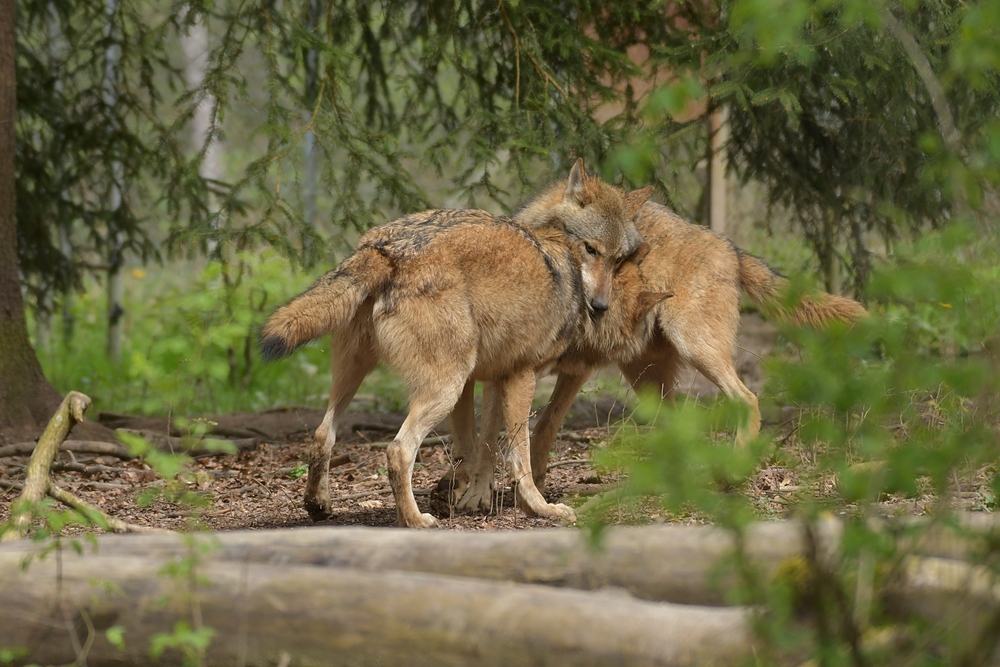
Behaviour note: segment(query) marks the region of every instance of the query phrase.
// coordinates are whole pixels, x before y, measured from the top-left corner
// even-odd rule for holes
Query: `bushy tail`
[[[373,250],[362,250],[349,257],[338,268],[327,273],[306,291],[279,308],[268,320],[260,332],[259,345],[265,359],[270,360],[286,356],[303,344],[346,325],[353,317],[365,299],[384,288],[391,274],[391,267],[387,258]]]
[[[756,304],[766,308],[768,312],[787,322],[814,327],[821,327],[833,322],[852,322],[866,315],[868,311],[859,303],[851,299],[825,293],[807,294],[801,296],[794,310],[789,311],[781,302],[782,291],[787,287],[788,281],[769,267],[763,261],[744,251],[738,250],[740,281],[741,287]]]

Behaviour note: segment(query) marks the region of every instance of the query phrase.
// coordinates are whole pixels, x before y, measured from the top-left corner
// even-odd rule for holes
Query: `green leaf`
[[[115,625],[108,628],[105,632],[105,636],[110,643],[121,651],[125,651],[125,639],[124,641],[125,626],[119,625]]]

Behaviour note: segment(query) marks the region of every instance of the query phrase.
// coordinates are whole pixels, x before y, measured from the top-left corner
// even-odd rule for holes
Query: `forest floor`
[[[163,484],[141,458],[122,462],[114,457],[61,453],[53,481],[116,517],[135,524],[175,529],[195,524],[214,530],[268,528],[313,525],[302,507],[308,443],[323,414],[315,409],[289,407],[255,414],[221,415],[208,418],[222,429],[257,435],[257,446],[237,454],[218,454],[194,459],[188,484],[211,500],[206,507],[195,510],[159,499],[145,506],[138,501],[142,489]],[[634,401],[623,380],[609,370],[581,394],[566,421],[553,450],[545,493],[548,501],[579,505],[591,495],[614,490],[621,476],[594,468],[590,456],[630,421]],[[386,474],[385,443],[393,437],[405,414],[351,411],[340,427],[330,477],[333,514],[323,525],[395,526],[395,509]],[[833,497],[835,480],[809,474],[816,454],[796,439],[794,410],[784,409],[765,416],[765,427],[771,426],[784,456],[763,467],[745,489],[761,518],[782,516],[802,497]],[[450,467],[447,444],[421,447],[412,480],[420,509],[435,514],[444,529],[487,530],[553,526],[557,522],[527,516],[514,509],[509,486],[502,492],[503,507],[488,514],[460,514],[430,491]],[[759,395],[764,388],[761,361],[778,342],[777,331],[755,315],[744,315],[736,367],[747,385]],[[700,522],[698,515],[667,515],[654,501],[624,504],[604,518],[614,523]],[[5,520],[16,491],[6,487],[23,479],[27,457],[0,457],[0,522]],[[103,413],[98,420],[110,427],[149,433],[169,433],[171,424],[167,418],[139,417]],[[959,482],[959,501],[969,510],[991,509],[983,475]],[[886,497],[877,508],[889,514],[923,514],[935,499],[925,495],[914,497]],[[676,389],[681,396],[705,398],[716,394],[715,387],[694,371],[686,371]],[[551,387],[552,379],[540,381],[540,397]],[[72,470],[78,463],[91,468],[89,473]],[[446,435],[446,423],[430,435]]]

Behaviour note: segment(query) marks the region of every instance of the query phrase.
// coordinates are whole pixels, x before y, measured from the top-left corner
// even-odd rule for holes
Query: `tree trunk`
[[[315,226],[316,220],[317,172],[318,166],[316,140],[313,130],[309,129],[304,136],[305,172],[305,182],[303,194],[304,217],[307,224]],[[308,107],[307,121],[314,122],[313,113],[318,93],[319,58],[318,51],[314,48],[309,48],[305,55],[305,96]],[[309,0],[308,5],[307,27],[310,33],[315,35],[319,24],[319,0]],[[314,259],[312,247],[306,247],[307,259]]]
[[[15,0],[0,0],[0,444],[32,440],[41,434],[50,417],[59,407],[62,397],[46,379],[30,342],[26,324],[18,264],[15,205],[16,91],[16,65]],[[95,424],[84,424],[77,428],[76,434],[90,440],[115,440],[110,430]]]
[[[15,208],[16,87],[15,34],[15,0],[0,0],[0,351],[0,443],[30,439],[40,434],[51,414],[58,408],[61,398],[56,390],[46,381],[28,336],[18,266]]]
[[[108,256],[108,265],[107,292],[108,296],[107,311],[108,323],[107,350],[110,360],[115,364],[120,363],[124,325],[123,293],[124,289],[122,273],[123,263],[123,234],[117,231],[110,235],[112,240]],[[120,58],[120,47],[114,40],[114,17],[117,0],[107,0],[106,8],[107,22],[105,34],[108,42],[105,53],[104,101],[111,108],[117,107],[117,94],[116,87]],[[108,209],[114,213],[122,206],[123,169],[121,162],[116,160],[112,165],[113,181],[109,195]]]
[[[728,198],[726,174],[725,172],[727,159],[726,152],[729,131],[728,114],[725,106],[719,105],[710,113],[708,121],[709,135],[708,184],[708,219],[710,229],[720,234],[727,234],[727,202]]]
[[[836,251],[837,227],[836,212],[832,208],[828,207],[823,210],[823,252],[820,259],[824,282],[824,288],[828,293],[837,295],[841,293],[840,264]]]
[[[0,647],[26,647],[31,653],[18,659],[43,664],[65,664],[80,659],[72,644],[87,645],[88,634],[94,638],[85,665],[150,664],[149,647],[154,633],[169,633],[179,620],[215,631],[205,656],[206,664],[389,665],[575,665],[736,665],[745,661],[752,651],[748,611],[742,608],[711,608],[644,602],[616,592],[595,593],[437,575],[233,562],[198,563],[191,574],[166,575],[164,565],[184,562],[150,556],[90,558],[66,550],[32,562],[27,571],[9,554],[0,561]],[[125,653],[108,642],[105,630],[115,624],[124,628]],[[179,664],[182,656],[168,651],[157,664]],[[196,577],[201,583],[192,597],[190,583]]]

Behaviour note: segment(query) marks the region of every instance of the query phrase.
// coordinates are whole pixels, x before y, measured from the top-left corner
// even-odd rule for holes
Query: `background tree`
[[[15,54],[15,0],[3,0],[0,4],[0,348],[3,352],[0,356],[0,439],[7,440],[19,437],[46,419],[59,404],[60,396],[45,379],[30,344],[24,314],[18,265],[18,246],[15,225],[15,152],[16,140],[15,123],[17,104]]]
[[[449,180],[460,196],[450,202],[475,204],[486,196],[512,208],[525,188],[564,170],[569,158],[582,155],[595,167],[625,135],[630,123],[594,121],[593,109],[607,101],[624,97],[619,82],[638,71],[623,50],[638,39],[643,21],[655,26],[658,10],[639,2],[598,7],[573,3],[555,7],[543,3],[490,7],[469,3],[392,2],[379,10],[363,2],[338,2],[319,6],[230,3],[185,6],[134,4],[55,6],[43,0],[23,0],[17,19],[18,131],[17,223],[21,274],[34,307],[44,307],[46,293],[74,289],[86,273],[115,269],[104,258],[127,255],[145,262],[175,251],[203,251],[218,243],[221,257],[267,243],[298,259],[304,247],[325,248],[323,237],[302,215],[302,195],[297,185],[302,135],[312,133],[330,230],[362,229],[406,211],[431,205],[425,174],[456,174]],[[242,175],[229,186],[198,172],[205,154],[187,151],[187,128],[203,100],[213,100],[209,131],[221,138],[224,114],[243,114]],[[186,89],[177,37],[202,24],[216,34],[199,87]],[[68,254],[59,247],[55,221],[78,224]],[[304,96],[304,54],[316,53]],[[117,55],[116,67],[108,68],[108,52]],[[66,48],[48,48],[56,40]]]
[[[815,250],[827,290],[839,292],[841,268],[858,294],[871,272],[874,254],[885,255],[897,239],[937,226],[953,217],[955,197],[980,200],[984,181],[968,169],[950,170],[968,151],[986,150],[998,88],[994,72],[981,71],[979,85],[945,74],[962,30],[979,6],[933,1],[914,3],[912,12],[895,3],[843,2],[831,3],[791,0],[783,3],[739,2],[677,3],[669,9],[662,43],[649,40],[653,61],[682,79],[650,100],[647,146],[624,157],[638,180],[648,173],[667,170],[677,154],[660,152],[662,145],[694,126],[700,130],[700,117],[679,125],[662,113],[683,91],[683,76],[706,83],[707,109],[724,104],[730,109],[729,169],[742,180],[763,183],[769,204],[791,211],[794,225]],[[912,41],[916,52],[910,52],[886,26],[890,17]],[[948,89],[935,96],[927,86],[927,77],[949,79]],[[951,131],[941,129],[939,108],[949,109],[955,120]]]
[[[31,307],[46,308],[46,294],[74,289],[88,271],[104,276],[123,254],[141,262],[218,247],[217,258],[231,262],[235,252],[271,245],[297,261],[312,261],[359,229],[429,205],[473,205],[509,210],[540,183],[561,174],[576,155],[612,177],[620,167],[634,184],[656,182],[668,203],[678,204],[677,183],[707,152],[703,115],[689,111],[726,104],[730,110],[729,169],[745,180],[761,181],[771,202],[789,209],[819,258],[831,289],[841,265],[851,272],[855,289],[864,283],[875,250],[889,249],[895,237],[950,219],[955,182],[938,176],[957,157],[940,142],[934,106],[908,52],[882,26],[883,5],[847,0],[840,3],[788,0],[775,13],[773,3],[744,0],[698,3],[607,2],[431,3],[395,0],[376,6],[354,0],[284,4],[265,2],[176,5],[122,2],[106,7],[21,0],[17,24],[17,221],[19,270]],[[889,5],[934,68],[950,57],[949,44],[978,6],[927,1],[911,14]],[[983,144],[998,88],[990,72],[976,86],[958,80],[945,89],[965,151]],[[191,151],[187,136],[197,110],[208,107],[210,137],[226,141],[229,183],[205,176],[203,151]],[[200,84],[187,86],[179,37],[202,25],[212,36]],[[637,92],[667,76],[674,82],[642,100]],[[638,64],[627,49],[644,44],[650,57]],[[111,51],[119,55],[113,77],[106,66]],[[61,248],[58,227],[75,230]],[[310,212],[315,172],[315,223]],[[300,147],[309,136],[308,161]]]

